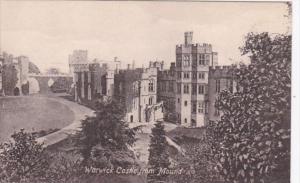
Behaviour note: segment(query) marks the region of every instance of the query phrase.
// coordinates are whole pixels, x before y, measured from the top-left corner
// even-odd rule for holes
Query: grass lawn
[[[74,114],[69,108],[69,107],[56,101],[51,100],[45,97],[32,97],[14,97],[0,98],[0,142],[7,140],[13,132],[18,130],[22,128],[29,131],[33,130],[37,131],[64,127],[69,124],[74,120]]]

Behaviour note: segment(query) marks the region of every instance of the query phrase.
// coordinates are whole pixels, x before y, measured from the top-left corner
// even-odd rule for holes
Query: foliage
[[[57,75],[61,74],[61,71],[57,68],[49,68],[46,72],[46,74],[53,75]]]
[[[63,78],[58,78],[53,84],[50,88],[51,88],[51,91],[56,92],[65,92],[70,90],[73,80],[72,82],[72,78],[61,77]]]
[[[75,153],[56,152],[51,154],[52,160],[48,170],[46,172],[46,179],[45,177],[46,182],[54,182],[52,183],[61,182],[67,182],[65,183],[71,182],[69,183],[82,182],[80,181],[83,176],[84,169],[81,165],[81,160],[76,153]]]
[[[272,38],[268,33],[255,34],[251,33],[246,37],[245,47],[241,48],[242,54],[248,54],[251,60],[251,64],[247,66],[243,65],[235,70],[235,75],[238,86],[236,94],[225,90],[220,93],[216,102],[216,106],[223,114],[220,121],[210,123],[209,128],[209,134],[212,138],[211,142],[215,156],[218,162],[218,167],[220,172],[228,182],[232,183],[243,182],[248,183],[261,182],[265,177],[285,163],[285,167],[281,170],[289,171],[290,141],[289,137],[290,129],[290,117],[291,97],[290,93],[291,81],[291,36],[278,35]]]
[[[15,132],[12,136],[13,142],[4,143],[0,145],[0,182],[43,182],[45,172],[49,167],[47,160],[48,159],[42,144],[37,143],[34,136],[30,133],[25,132],[23,128],[19,132]]]
[[[177,120],[176,108],[175,101],[173,99],[170,99],[163,101],[163,109],[165,110],[164,115],[164,120],[169,121],[175,123],[176,123],[178,119]]]
[[[95,109],[95,116],[88,117],[82,121],[82,130],[77,134],[78,144],[81,148],[81,153],[84,159],[85,163],[92,161],[95,157],[100,158],[107,158],[111,157],[113,152],[123,151],[124,153],[129,150],[129,147],[133,145],[136,140],[135,135],[135,129],[130,129],[128,125],[124,120],[125,114],[125,109],[123,106],[123,104],[115,100],[108,99],[98,102],[97,103]]]
[[[13,64],[6,64],[1,67],[3,67],[2,76],[2,82],[3,88],[5,95],[14,95],[14,90],[16,86],[18,80],[17,75],[17,70]]]
[[[167,175],[158,175],[159,169],[162,168],[169,168],[170,164],[169,158],[169,154],[167,149],[168,145],[165,135],[164,124],[163,126],[162,122],[157,122],[153,128],[152,129],[152,130],[149,149],[149,160],[148,164],[150,169],[154,169],[154,173],[148,174],[147,178],[148,182],[149,183],[153,183],[157,181],[163,181],[167,180]]]
[[[211,151],[209,143],[207,143],[206,139],[199,140],[199,139],[190,138],[183,136],[180,140],[182,144],[181,145],[182,148],[185,149],[185,156],[177,155],[175,157],[176,164],[175,169],[183,168],[186,172],[183,174],[175,175],[173,178],[176,183],[187,183],[185,182],[194,183],[199,183],[197,182],[205,183],[209,183],[216,182],[219,178],[218,173],[215,169],[216,164],[211,158]]]
[[[29,73],[40,74],[41,73],[39,69],[34,63],[29,61],[28,65],[29,64],[28,66],[29,68]]]

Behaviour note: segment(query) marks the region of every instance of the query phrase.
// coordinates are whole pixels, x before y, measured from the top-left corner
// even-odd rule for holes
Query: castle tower
[[[216,53],[212,51],[212,46],[209,44],[193,44],[193,32],[185,32],[184,35],[185,44],[176,46],[176,100],[176,111],[178,120],[183,126],[192,127],[197,127],[204,126],[207,118],[208,108],[208,82],[209,66],[213,66],[213,63],[217,63],[216,58]]]

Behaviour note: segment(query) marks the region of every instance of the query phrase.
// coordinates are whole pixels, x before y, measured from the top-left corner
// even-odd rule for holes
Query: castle
[[[70,56],[71,60],[72,69],[74,73],[75,100],[79,102],[87,102],[92,101],[100,96],[109,96],[124,102],[126,107],[126,120],[129,122],[147,122],[161,120],[167,120],[178,123],[183,126],[188,127],[198,127],[205,126],[209,120],[215,120],[220,118],[220,113],[214,106],[217,94],[224,89],[234,92],[236,83],[233,76],[231,66],[218,66],[218,53],[212,50],[212,44],[193,44],[193,32],[185,32],[184,37],[184,44],[176,45],[176,62],[173,62],[168,70],[164,70],[164,61],[151,61],[148,68],[134,68],[134,64],[128,65],[127,69],[120,69],[121,62],[116,60],[107,62],[104,61],[100,62],[96,60],[92,62],[87,61],[85,51],[75,51],[75,55],[81,52],[82,56]],[[72,61],[73,58],[85,58],[82,60]]]

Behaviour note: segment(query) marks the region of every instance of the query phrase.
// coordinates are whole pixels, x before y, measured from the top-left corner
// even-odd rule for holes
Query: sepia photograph
[[[291,180],[292,69],[292,51],[293,15],[294,1],[127,1],[35,0],[13,1],[0,0],[0,183],[291,183],[297,183]]]

